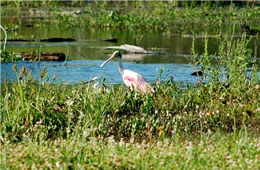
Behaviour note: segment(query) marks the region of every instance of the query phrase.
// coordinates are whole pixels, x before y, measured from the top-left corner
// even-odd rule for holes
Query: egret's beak
[[[99,66],[102,67],[111,60],[116,57],[117,57],[117,53],[112,53],[114,54]]]

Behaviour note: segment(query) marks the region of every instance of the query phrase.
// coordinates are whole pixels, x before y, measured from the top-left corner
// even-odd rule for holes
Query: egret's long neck
[[[119,64],[118,67],[120,74],[123,75],[124,71],[124,69],[122,63],[122,57],[120,57],[122,56],[118,57]]]

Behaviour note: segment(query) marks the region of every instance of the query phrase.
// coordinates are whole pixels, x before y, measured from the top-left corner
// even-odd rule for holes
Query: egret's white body
[[[91,84],[95,90],[97,92],[104,91],[108,93],[110,93],[110,90],[107,88],[106,88],[104,84],[102,85],[101,86],[101,81],[99,77],[95,77],[90,80],[84,83],[87,84]]]
[[[151,85],[149,85],[139,73],[134,72],[130,70],[124,69],[122,65],[122,56],[120,52],[119,51],[115,51],[111,57],[102,64],[101,65],[100,67],[102,67],[108,62],[113,59],[113,58],[118,57],[119,64],[118,67],[119,71],[126,86],[130,88],[132,90],[134,89],[140,92],[145,93],[154,93],[154,90]]]

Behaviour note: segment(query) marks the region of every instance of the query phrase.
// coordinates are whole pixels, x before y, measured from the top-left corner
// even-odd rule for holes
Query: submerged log
[[[41,39],[40,42],[68,42],[77,41],[75,39],[71,38],[49,38],[47,39]]]
[[[76,41],[75,39],[71,38],[49,38],[47,39],[41,39],[40,42],[72,42]],[[9,42],[35,42],[35,40],[18,39],[8,39]]]
[[[113,42],[118,42],[118,39],[117,38],[114,38],[110,39],[106,39],[102,41]]]
[[[40,57],[40,61],[65,61],[66,59],[66,57],[64,53],[41,53]],[[20,52],[21,57],[25,59],[23,60],[27,60],[34,61],[39,59],[39,54],[35,53],[22,52],[21,54]]]

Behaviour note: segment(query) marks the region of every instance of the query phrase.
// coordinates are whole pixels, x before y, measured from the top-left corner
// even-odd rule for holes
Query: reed
[[[47,68],[43,69],[37,79],[33,78],[27,69],[23,67],[18,71],[15,64],[13,68],[17,75],[17,81],[7,82],[1,85],[0,143],[4,147],[0,147],[1,168],[120,168],[149,168],[153,167],[178,168],[231,168],[258,169],[259,165],[260,85],[257,73],[257,63],[252,64],[254,56],[247,47],[249,41],[245,35],[239,39],[223,37],[217,55],[209,55],[207,51],[207,40],[205,40],[205,49],[203,54],[197,54],[195,49],[193,49],[194,58],[191,63],[203,69],[204,75],[196,88],[188,85],[186,89],[180,89],[177,83],[170,80],[164,83],[160,81],[160,74],[158,78],[158,82],[154,85],[155,91],[154,95],[142,94],[126,89],[123,85],[109,86],[110,93],[106,91],[102,85],[98,90],[89,85],[82,83],[68,86],[64,84],[53,84],[54,78],[49,81]],[[217,60],[218,65],[213,63],[212,59]],[[248,72],[249,66],[254,68]]]

